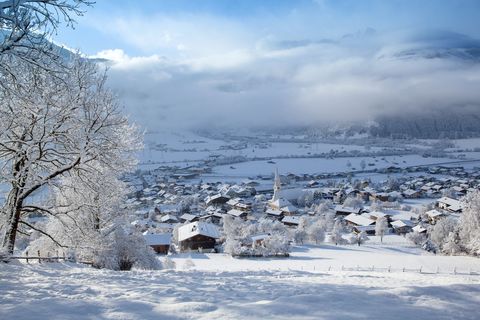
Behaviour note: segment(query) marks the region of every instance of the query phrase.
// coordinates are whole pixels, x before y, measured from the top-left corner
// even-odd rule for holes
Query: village
[[[129,175],[124,178],[131,191],[127,204],[132,226],[143,233],[147,243],[159,254],[167,255],[182,252],[227,252],[228,242],[233,237],[240,241],[241,250],[230,251],[231,255],[266,256],[280,254],[288,255],[289,245],[302,243],[309,238],[320,242],[361,244],[370,236],[381,234],[410,237],[415,244],[430,251],[435,249],[425,245],[426,237],[421,237],[440,220],[448,217],[458,219],[462,212],[462,199],[467,193],[480,188],[480,167],[467,168],[457,165],[437,166],[411,166],[407,168],[393,166],[380,170],[387,178],[381,181],[376,181],[346,172],[315,174],[280,173],[277,168],[271,175],[261,175],[245,179],[239,182],[213,181],[202,181],[202,174],[212,172],[209,167],[193,166],[182,168],[158,168]],[[243,228],[271,223],[283,226],[280,234],[289,244],[282,250],[255,250],[278,238],[273,236],[269,229],[256,228],[248,234],[227,235],[224,225],[226,220]],[[320,219],[322,224],[321,228],[311,228],[311,232],[322,235],[302,235],[313,224],[318,224]],[[381,219],[383,226],[377,224]]]

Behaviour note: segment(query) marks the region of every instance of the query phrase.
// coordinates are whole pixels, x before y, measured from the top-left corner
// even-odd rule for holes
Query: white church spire
[[[278,173],[278,168],[275,169],[274,187],[274,194],[272,200],[272,202],[280,199],[281,182],[280,177]]]

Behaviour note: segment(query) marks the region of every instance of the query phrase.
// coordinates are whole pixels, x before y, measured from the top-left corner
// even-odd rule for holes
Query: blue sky
[[[145,19],[145,21],[163,19],[193,19],[201,17],[212,19],[227,20],[240,24],[246,29],[257,28],[258,33],[264,35],[281,33],[290,38],[331,37],[364,29],[369,27],[378,30],[427,29],[438,29],[454,31],[478,37],[480,33],[479,23],[480,1],[474,0],[347,0],[141,0],[98,0],[94,6],[88,9],[85,17],[79,18],[75,31],[63,27],[56,36],[56,40],[69,46],[83,50],[86,54],[93,54],[99,51],[119,47],[130,54],[153,53],[123,37],[121,33],[112,30],[112,21],[122,21],[127,24],[129,20]],[[138,29],[139,34],[145,30]],[[158,30],[168,32],[168,29]]]
[[[99,0],[79,21],[75,29],[62,28],[55,37],[56,41],[81,51],[87,55],[110,60],[110,83],[134,119],[149,128],[161,125],[210,126],[214,123],[239,125],[292,124],[310,124],[319,122],[368,121],[385,114],[451,108],[480,110],[480,0],[196,0]]]

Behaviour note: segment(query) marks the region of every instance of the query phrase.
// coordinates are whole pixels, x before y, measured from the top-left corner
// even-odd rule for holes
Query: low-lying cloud
[[[226,31],[208,34],[214,27],[208,24],[205,30],[200,29],[205,48],[200,43],[190,44],[183,35],[178,43],[175,37],[162,32],[158,45],[176,48],[176,54],[171,56],[152,54],[131,57],[119,48],[98,53],[96,57],[110,60],[110,84],[118,93],[132,118],[151,129],[168,127],[306,125],[343,121],[368,121],[384,115],[424,112],[439,112],[446,108],[480,112],[480,41],[462,34],[440,31],[404,32],[380,32],[370,29],[343,36],[315,39],[283,39],[278,36],[248,33],[233,25],[227,25]],[[193,27],[179,23],[179,34],[184,35]],[[142,47],[155,38],[151,32],[141,43]],[[237,36],[237,41],[229,38]]]

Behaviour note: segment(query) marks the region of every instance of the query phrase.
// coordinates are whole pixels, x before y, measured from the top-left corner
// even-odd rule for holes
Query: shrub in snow
[[[290,251],[290,244],[287,238],[284,236],[280,234],[275,234],[268,236],[264,241],[264,247],[263,254],[264,256],[279,255],[288,254]]]
[[[146,243],[143,236],[140,234],[129,234],[119,227],[113,234],[113,240],[111,244],[98,251],[94,257],[93,266],[100,268],[105,268],[115,270],[129,270],[133,268],[144,269],[160,269],[161,265],[154,252]]]
[[[239,240],[229,237],[228,236],[224,244],[224,252],[233,255],[238,255],[242,253],[242,246]]]
[[[419,233],[415,231],[407,234],[406,235],[407,240],[408,240],[414,244],[417,245],[422,245],[427,240],[427,236],[423,233]]]
[[[422,245],[422,249],[427,250],[425,251],[436,253],[438,251],[438,247],[430,240],[426,240]]]

